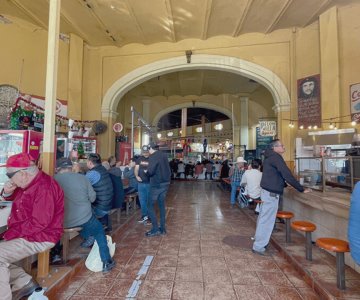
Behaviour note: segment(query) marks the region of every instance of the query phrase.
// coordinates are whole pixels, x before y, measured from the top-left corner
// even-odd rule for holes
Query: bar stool
[[[290,223],[290,219],[294,217],[294,215],[292,212],[284,211],[278,211],[276,217],[285,220],[286,232],[286,242],[289,243],[291,242],[291,232]]]
[[[310,222],[306,221],[295,221],[291,223],[291,227],[296,230],[300,231],[305,232],[306,240],[306,245],[305,243],[306,251],[306,259],[310,261],[312,260],[312,237],[311,239],[312,234],[316,229],[316,225]]]
[[[255,214],[259,214],[260,213],[256,211],[256,207],[258,204],[260,209],[260,207],[263,202],[262,200],[257,200],[253,199],[254,205],[255,203],[254,212]]]
[[[337,285],[338,289],[343,290],[345,290],[345,270],[344,253],[350,251],[349,244],[347,241],[331,238],[321,238],[317,239],[316,244],[319,248],[334,252],[336,252],[336,267],[337,281]]]
[[[71,236],[71,234],[75,233],[79,233],[82,229],[82,227],[74,227],[72,228],[64,228],[64,232],[61,239],[62,244],[63,248],[62,250],[63,262],[66,263],[68,259],[69,244]]]
[[[124,200],[126,204],[126,215],[130,214],[129,213],[130,206],[133,205],[134,210],[136,210],[136,199],[138,195],[137,191],[136,193],[133,193],[125,195],[125,199]]]

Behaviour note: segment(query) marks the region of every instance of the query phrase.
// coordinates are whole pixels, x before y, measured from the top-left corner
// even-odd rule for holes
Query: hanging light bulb
[[[315,124],[313,128],[314,130],[318,129],[318,126],[316,125]]]
[[[331,122],[329,126],[330,129],[334,129],[334,124]]]
[[[356,124],[356,121],[352,121],[351,124],[352,126],[356,126],[357,122]]]
[[[312,128],[311,124],[310,126],[309,124],[308,129],[311,130]]]
[[[302,130],[303,128],[304,130],[304,126],[302,125],[298,128]]]
[[[337,130],[338,129],[336,123],[334,125],[334,129]]]

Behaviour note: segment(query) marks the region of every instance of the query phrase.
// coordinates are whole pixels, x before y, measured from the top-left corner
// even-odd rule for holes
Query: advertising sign
[[[259,133],[262,137],[266,137],[268,136],[272,137],[276,135],[277,131],[276,125],[276,121],[264,120],[266,121],[259,121],[260,131]]]
[[[320,82],[320,74],[315,75],[300,79],[297,81],[298,101],[298,126],[304,126],[305,128],[309,126],[315,126],[321,127],[321,115]]]
[[[352,121],[360,122],[360,83],[357,83],[350,86],[350,97],[351,117]]]

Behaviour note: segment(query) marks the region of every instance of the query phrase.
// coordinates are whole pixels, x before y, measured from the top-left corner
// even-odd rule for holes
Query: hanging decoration
[[[44,115],[44,108],[41,107],[33,103],[29,100],[23,97],[18,97],[10,111],[8,118],[10,122],[10,129],[14,130],[25,129],[31,129],[39,131],[43,131]],[[72,120],[73,124],[73,127],[77,128],[80,131],[92,126],[97,121],[77,120]],[[58,128],[63,126],[67,126],[68,122],[70,119],[64,116],[56,115],[56,119],[55,123]]]

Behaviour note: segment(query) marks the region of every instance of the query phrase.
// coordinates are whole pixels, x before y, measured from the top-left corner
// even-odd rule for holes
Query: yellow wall
[[[20,22],[19,24],[0,24],[0,35],[1,39],[0,56],[0,65],[2,70],[0,73],[0,84],[9,84],[18,87],[20,80],[20,90],[25,93],[34,95],[45,96],[46,61],[47,51],[47,32],[27,23]],[[69,44],[65,43],[61,41],[59,47],[59,58],[57,98],[67,101],[68,85],[68,66]],[[22,77],[21,70],[22,60],[23,64]]]

